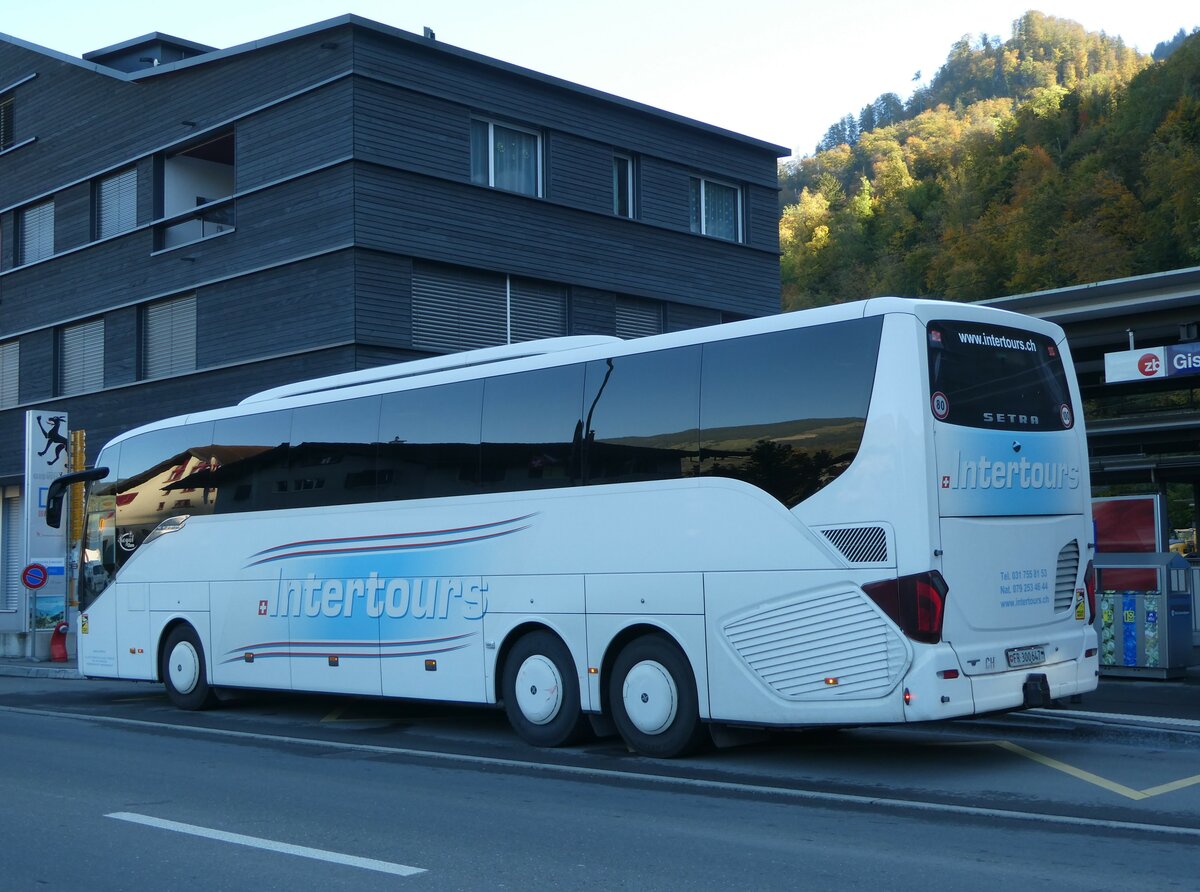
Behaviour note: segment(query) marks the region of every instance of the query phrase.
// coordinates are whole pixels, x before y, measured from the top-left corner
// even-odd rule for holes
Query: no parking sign
[[[49,573],[46,566],[39,563],[31,563],[22,570],[21,577],[22,584],[27,588],[35,590],[43,587],[48,580]]]

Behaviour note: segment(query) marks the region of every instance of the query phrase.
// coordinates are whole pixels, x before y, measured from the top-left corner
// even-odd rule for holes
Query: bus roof
[[[938,300],[880,297],[627,340],[603,335],[552,338],[461,352],[302,381],[254,393],[233,406],[196,412],[152,422],[114,437],[109,446],[141,433],[182,425],[340,400],[379,393],[511,373],[541,367],[613,357],[872,316],[899,313],[924,317],[939,315],[950,307],[952,314],[986,318],[1010,317],[1003,322],[1039,331],[1058,330],[1052,323],[993,308]]]

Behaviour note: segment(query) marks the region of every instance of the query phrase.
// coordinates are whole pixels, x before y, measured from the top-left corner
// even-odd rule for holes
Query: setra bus
[[[519,737],[539,747],[576,742],[590,728],[616,730],[637,753],[670,758],[699,748],[710,724],[785,727],[926,721],[1032,706],[1096,688],[1098,671],[1088,473],[1079,394],[1063,332],[1051,323],[989,308],[935,301],[876,299],[628,341],[605,337],[559,338],[432,358],[277,387],[227,407],[145,425],[107,443],[90,472],[80,578],[79,669],[86,676],[160,681],[179,708],[207,708],[220,688],[255,688],[501,704]]]

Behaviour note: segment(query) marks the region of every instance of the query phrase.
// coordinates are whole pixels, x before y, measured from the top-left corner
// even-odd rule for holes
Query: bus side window
[[[458,383],[385,394],[382,401],[378,439],[380,446],[378,473],[378,497],[384,500],[433,498],[479,493],[479,451],[483,388],[481,380]]]
[[[704,345],[701,391],[701,475],[739,479],[764,489],[790,509],[843,474],[856,456],[863,437],[878,356],[883,321],[876,317],[711,342]]]
[[[153,529],[165,518],[182,514],[191,515],[212,513],[213,508],[209,492],[197,475],[208,467],[212,438],[213,424],[209,422],[154,430],[129,439],[121,444],[120,457],[113,494],[116,517],[116,562],[119,567]]]
[[[602,484],[695,477],[699,459],[699,401],[700,347],[693,346],[593,361],[587,364],[584,410],[584,456],[583,483]]]
[[[296,408],[293,413],[287,463],[286,497],[281,496],[281,507],[316,507],[367,502],[376,500],[378,434],[381,398],[373,396]]]
[[[582,425],[583,365],[571,365],[530,371],[486,379],[482,435],[482,475],[485,488],[494,491],[511,491],[568,486],[580,483]]]
[[[217,491],[215,513],[231,513],[289,507],[287,496],[290,488],[288,462],[292,410],[281,411],[221,419],[216,422],[214,432],[212,477]]]

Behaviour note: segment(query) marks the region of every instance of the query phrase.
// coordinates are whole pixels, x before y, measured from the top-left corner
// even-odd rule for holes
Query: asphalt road
[[[158,685],[0,677],[0,889],[483,889],[488,888],[769,889],[999,889],[1028,884],[1059,890],[1200,887],[1200,728],[1169,732],[1051,712],[934,726],[781,735],[685,761],[662,762],[629,754],[614,738],[547,753],[519,743],[495,711],[396,702],[295,696],[248,697],[207,713],[181,713],[168,705]]]

